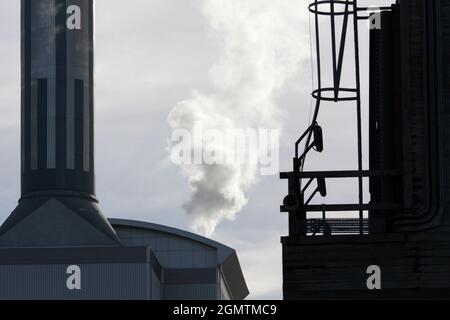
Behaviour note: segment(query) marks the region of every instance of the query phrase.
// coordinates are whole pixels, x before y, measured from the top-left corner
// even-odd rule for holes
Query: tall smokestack
[[[113,229],[98,208],[95,195],[94,154],[94,44],[93,0],[21,0],[21,94],[22,98],[21,115],[21,197],[19,205],[0,229],[0,246],[38,246],[117,245],[119,241]]]

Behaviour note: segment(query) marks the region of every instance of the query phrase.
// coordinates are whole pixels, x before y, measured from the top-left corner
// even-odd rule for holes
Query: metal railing
[[[360,219],[351,219],[307,219],[307,234],[312,236],[316,236],[320,235],[324,236],[339,235],[360,235]],[[363,219],[363,234],[369,234],[369,219]]]

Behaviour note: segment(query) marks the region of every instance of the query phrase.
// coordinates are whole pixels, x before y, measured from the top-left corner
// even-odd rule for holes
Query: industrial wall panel
[[[56,166],[56,151],[55,147],[56,137],[56,116],[55,93],[55,86],[56,88],[55,78],[47,78],[48,89],[47,96],[48,100],[47,105],[47,169],[54,169]]]
[[[70,300],[75,299],[106,299],[121,300],[134,299],[143,300],[149,298],[150,274],[150,269],[148,264],[144,263],[122,263],[118,264],[79,264],[81,272],[81,290],[69,290],[67,286],[67,281],[70,274],[66,273],[70,265],[4,265],[0,266],[0,299],[6,300],[11,299],[29,300],[42,299]]]
[[[151,289],[151,300],[161,300],[162,298],[162,287],[160,279],[158,277],[154,271],[152,269],[151,274],[151,280],[152,278],[151,284],[152,282]]]
[[[194,265],[194,260],[193,256],[192,251],[188,250],[190,251],[180,251],[180,255],[179,253],[180,259],[180,267],[183,268],[192,268]]]
[[[450,247],[447,234],[442,236],[442,242],[435,239],[420,240],[407,237],[409,241],[393,238],[382,241],[373,237],[358,240],[344,236],[339,239],[326,240],[307,243],[297,239],[284,239],[283,250],[283,263],[284,269],[283,276],[284,298],[289,300],[296,299],[312,299],[335,298],[341,299],[388,298],[436,298],[447,299],[450,295],[450,278],[447,273],[450,268]],[[373,265],[379,266],[381,270],[381,282],[382,290],[368,290],[367,285],[368,275],[367,268]]]
[[[76,109],[75,104],[76,97],[75,90],[77,80],[67,81],[67,91],[66,114],[66,165],[67,169],[75,170],[75,113]]]
[[[161,264],[165,268],[215,268],[217,265],[217,253],[215,249],[195,241],[191,239],[174,236],[160,232],[148,230],[141,230],[136,228],[120,227],[116,227],[116,230],[123,243],[128,246],[134,246],[149,245]]]
[[[215,300],[219,298],[218,286],[214,284],[205,284],[199,285],[191,284],[187,285],[169,284],[164,285],[164,300]]]
[[[120,238],[129,243],[140,243],[140,245],[145,244],[142,242],[152,241],[152,247],[155,251],[158,250],[169,250],[169,245],[173,248],[178,246],[184,249],[188,248],[192,250],[204,250],[215,251],[215,249],[209,246],[193,240],[192,239],[184,238],[173,235],[169,235],[162,232],[129,227],[120,226],[116,226],[117,232],[120,236]],[[173,241],[177,242],[181,240],[181,244],[168,244]]]
[[[217,268],[212,268],[190,269],[184,269],[178,268],[176,269],[164,269],[164,274],[163,278],[164,280],[164,284],[218,284],[217,275]]]
[[[91,135],[90,122],[91,122],[89,94],[89,86],[85,83],[83,88],[84,92],[84,98],[83,107],[84,105],[83,114],[83,172],[90,172],[90,145]]]
[[[220,273],[219,277],[220,283],[219,281],[220,289],[220,300],[231,300],[231,296],[227,285],[225,280],[222,274]]]
[[[37,170],[38,166],[38,80],[31,80],[31,101],[30,124],[30,130],[31,152],[31,157],[30,162],[31,160],[30,166],[31,170]]]
[[[38,93],[37,97],[38,101],[37,106],[38,104],[37,120],[38,118],[38,128],[37,132],[38,134],[37,138],[38,144],[38,150],[39,150],[37,159],[38,163],[38,168],[43,169],[47,168],[47,124],[48,92],[48,86],[47,79],[38,79]]]

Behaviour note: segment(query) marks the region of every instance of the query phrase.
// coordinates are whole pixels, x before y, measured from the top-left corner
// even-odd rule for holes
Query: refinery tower
[[[249,294],[235,250],[221,244],[187,232],[149,223],[125,220],[107,220],[100,209],[95,195],[94,150],[94,0],[21,0],[21,195],[18,206],[0,228],[0,299],[243,299]]]

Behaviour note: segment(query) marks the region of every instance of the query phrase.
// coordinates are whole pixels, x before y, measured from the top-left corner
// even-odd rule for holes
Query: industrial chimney
[[[16,247],[65,246],[94,246],[117,245],[121,243],[114,230],[98,208],[95,192],[94,157],[94,43],[93,0],[21,0],[21,182],[21,198],[18,206],[0,229],[0,246]]]

